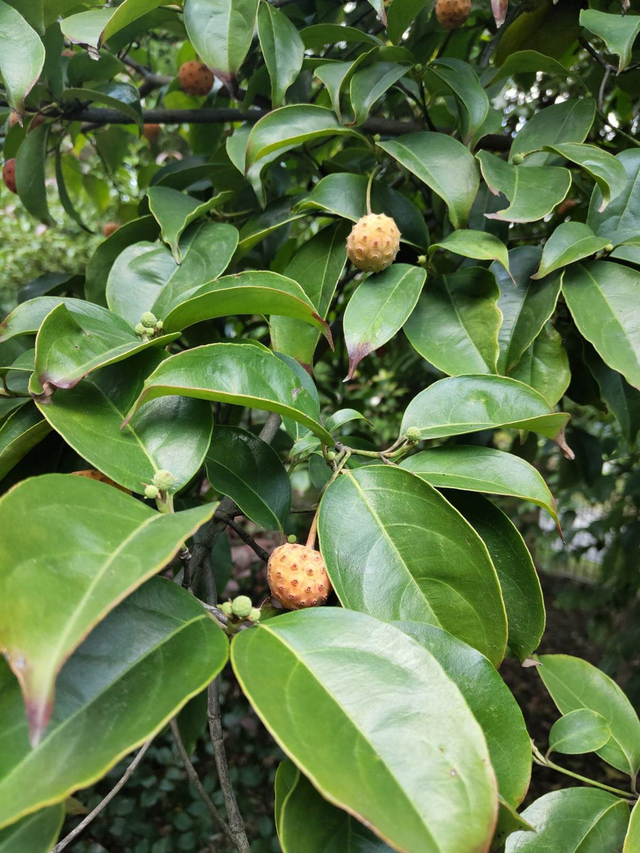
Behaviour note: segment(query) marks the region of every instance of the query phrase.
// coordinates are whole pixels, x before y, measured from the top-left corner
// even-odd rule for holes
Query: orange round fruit
[[[6,186],[12,193],[17,194],[16,177],[15,178],[16,170],[16,158],[12,158],[5,161],[2,172],[3,179]]]
[[[471,13],[472,5],[471,0],[437,0],[435,8],[436,17],[439,23],[446,28],[452,30],[459,28],[465,23]]]
[[[179,70],[178,75],[179,82],[182,89],[185,93],[198,96],[203,96],[208,94],[213,86],[214,76],[212,72],[204,63],[197,60],[192,60],[182,64]]]
[[[332,589],[321,554],[314,549],[298,544],[287,543],[275,549],[270,556],[267,567],[267,578],[272,598],[288,609],[295,610],[320,605],[325,603]]]
[[[102,228],[103,234],[105,238],[110,236],[121,226],[116,222],[111,221],[105,223]]]
[[[158,138],[161,132],[161,125],[154,123],[145,123],[143,129],[143,135],[150,143],[154,143]]]
[[[353,227],[347,239],[347,252],[349,260],[359,269],[368,272],[378,273],[385,269],[393,263],[399,249],[400,233],[394,220],[384,214],[368,214],[361,218]]]

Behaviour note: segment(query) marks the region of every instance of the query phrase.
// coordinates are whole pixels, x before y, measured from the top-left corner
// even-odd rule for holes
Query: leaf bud
[[[175,480],[174,476],[167,470],[163,469],[156,471],[153,480],[153,485],[162,491],[168,491],[174,486]]]
[[[411,442],[416,443],[421,440],[421,430],[417,427],[414,426],[407,429],[406,434],[406,438]]]
[[[152,500],[158,498],[159,494],[158,488],[154,485],[146,485],[144,493],[146,499]]]
[[[152,312],[144,312],[141,317],[140,320],[141,325],[147,329],[153,329],[157,323],[157,319]]]
[[[521,153],[517,153],[512,157],[512,162],[514,165],[518,165],[522,164],[525,158],[523,154]]]

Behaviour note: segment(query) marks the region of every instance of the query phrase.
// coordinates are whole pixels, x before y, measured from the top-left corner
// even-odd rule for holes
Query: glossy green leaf
[[[280,11],[266,2],[260,6],[258,13],[258,33],[261,47],[271,82],[271,102],[273,107],[281,106],[288,88],[296,79],[301,69],[304,56],[304,44],[295,26],[285,13]]]
[[[515,155],[528,155],[548,145],[552,146],[561,143],[583,143],[594,121],[596,110],[596,102],[592,97],[581,99],[569,99],[560,103],[551,105],[535,113],[517,134],[510,148],[510,158],[512,162]],[[549,154],[537,153],[525,159],[526,167],[547,165],[553,159]]]
[[[381,61],[371,63],[365,68],[356,71],[351,79],[350,88],[350,99],[354,114],[354,124],[359,125],[365,122],[372,108],[378,99],[410,70],[409,65],[396,62],[390,62]]]
[[[633,264],[640,267],[640,236],[634,238],[630,238],[616,247],[614,251],[610,253],[609,258],[622,260]]]
[[[522,383],[508,378],[488,375],[484,376],[463,376],[447,378],[437,381],[414,397],[405,412],[400,431],[405,434],[410,427],[419,427],[422,439],[432,439],[498,428],[510,428],[533,431],[554,440],[566,451],[563,432],[570,415],[553,412],[542,396]]]
[[[547,216],[566,196],[571,185],[571,174],[568,169],[549,166],[541,167],[513,166],[492,153],[482,150],[477,155],[485,181],[494,195],[503,194],[510,203],[509,207],[494,213],[485,214],[487,218],[516,223],[534,222]]]
[[[489,99],[476,74],[471,65],[459,59],[446,57],[437,59],[429,65],[429,71],[437,77],[455,97],[457,105],[461,136],[467,145],[483,124],[489,112]]]
[[[625,839],[622,853],[635,853],[640,847],[640,807],[636,801],[636,805],[633,807],[627,833]]]
[[[640,284],[640,272],[620,264],[603,261],[592,261],[573,265],[563,272],[562,292],[579,331],[593,345],[607,365],[620,373],[636,388],[640,387],[640,328],[629,306],[635,305]]]
[[[159,226],[155,217],[148,215],[131,221],[121,226],[105,240],[99,244],[90,259],[86,269],[85,294],[87,299],[99,305],[106,306],[106,290],[109,273],[117,257],[129,246],[141,241],[154,241],[159,233]]]
[[[608,243],[608,238],[596,236],[588,225],[580,222],[564,222],[557,227],[544,245],[540,265],[536,273],[530,278],[539,279],[565,266],[588,257],[602,250]]]
[[[592,9],[585,9],[580,12],[580,24],[592,33],[602,39],[605,43],[609,52],[619,56],[618,73],[624,70],[630,64],[632,56],[632,50],[635,40],[640,32],[640,16],[636,14],[625,14],[609,13]]]
[[[523,73],[539,72],[564,79],[571,78],[587,93],[588,89],[581,78],[568,69],[559,61],[549,56],[534,50],[521,50],[510,54],[502,64],[496,70],[496,74],[489,82],[493,84],[508,77]]]
[[[240,231],[238,250],[244,252],[248,251],[264,239],[280,228],[288,225],[305,215],[301,213],[297,213],[292,210],[292,201],[289,197],[275,201],[267,206],[265,210],[255,216],[250,218]]]
[[[55,162],[56,183],[61,205],[69,217],[85,231],[89,233],[93,233],[89,227],[84,222],[80,214],[74,205],[66,185],[65,176],[64,162],[61,152],[61,147],[56,147]]]
[[[513,378],[525,383],[539,392],[551,406],[555,406],[563,396],[569,385],[571,378],[569,359],[560,334],[549,321],[533,342],[522,355],[517,365],[510,370],[509,375]]]
[[[273,272],[248,270],[237,274],[223,277],[199,287],[189,299],[170,310],[164,321],[164,329],[168,332],[181,330],[201,321],[232,314],[270,314],[288,316],[305,322],[320,330],[332,345],[331,333],[326,322],[319,317],[314,306],[300,285],[292,279]]]
[[[498,330],[501,318],[497,305],[499,292],[494,275],[487,270],[477,267],[470,267],[449,274],[433,276],[429,280],[415,310],[405,325],[405,332],[412,346],[426,359],[444,372],[452,375],[495,372],[498,353]]]
[[[335,173],[322,178],[315,186],[312,191],[296,208],[301,211],[318,210],[337,215],[356,222],[366,214],[366,191],[368,180],[365,176],[345,173]],[[413,203],[403,195],[380,181],[374,181],[372,186],[371,207],[373,213],[385,213],[394,219],[401,233],[400,240],[424,250],[429,246],[429,236],[424,220],[424,216]]]
[[[246,153],[246,167],[248,168],[262,157],[284,148],[289,149],[322,137],[347,134],[359,136],[356,132],[342,125],[331,110],[311,104],[297,104],[283,107],[272,111],[258,121],[254,126],[249,136]]]
[[[620,373],[611,369],[592,351],[586,351],[585,360],[589,370],[596,380],[601,398],[618,422],[624,436],[629,444],[633,445],[640,430],[640,391],[628,384]]]
[[[36,747],[29,747],[27,726],[18,684],[5,663],[0,660],[0,711],[3,763],[0,775],[0,822],[3,826],[50,803],[61,802],[77,789],[91,786],[124,756],[162,728],[192,696],[196,695],[218,674],[226,662],[228,645],[223,633],[195,598],[167,579],[153,579],[122,601],[117,608],[95,627],[63,667],[58,678],[56,707],[46,734]],[[88,485],[117,494],[136,505],[135,501],[107,486],[87,480]],[[76,482],[85,478],[69,477]]]
[[[611,737],[611,732],[605,719],[599,713],[585,708],[581,708],[570,712],[555,722],[549,733],[549,748],[548,753],[555,752],[572,755],[593,752],[603,747]]]
[[[446,497],[472,526],[485,544],[488,550],[499,579],[508,619],[508,645],[521,661],[526,661],[539,646],[545,627],[545,606],[539,579],[530,554],[520,533],[505,513],[484,496],[467,492],[446,492]]]
[[[321,230],[301,246],[285,269],[285,275],[299,284],[313,305],[318,316],[326,320],[339,280],[342,275],[346,261],[346,238],[350,229],[348,223],[338,223]],[[273,349],[292,357],[305,366],[312,367],[315,350],[320,336],[317,329],[292,317],[272,316],[270,323],[270,330]]]
[[[494,264],[491,268],[498,282],[500,293],[498,306],[502,314],[502,323],[498,335],[500,352],[498,360],[498,371],[505,374],[510,372],[519,362],[523,354],[538,336],[555,309],[560,291],[561,280],[559,275],[550,276],[538,281],[531,280],[540,263],[540,251],[536,246],[514,248],[509,254],[511,275],[509,276],[501,266]]]
[[[491,849],[497,853],[502,853],[506,839],[513,833],[517,831],[534,831],[533,827],[513,808],[499,795],[499,813]]]
[[[62,20],[61,25],[62,32],[71,42],[79,44],[95,54],[104,42],[131,23],[159,6],[163,0],[125,0],[116,8],[93,9],[85,12],[80,12]]]
[[[347,62],[335,62],[319,65],[314,72],[315,76],[319,78],[326,87],[331,99],[332,107],[338,119],[342,122],[341,106],[340,102],[342,90],[351,79],[357,70],[372,52],[365,52],[358,56],[355,60]]]
[[[5,319],[0,325],[0,342],[4,342],[20,336],[37,333],[43,321],[52,310],[63,303],[74,315],[85,316],[93,320],[97,321],[106,316],[108,312],[103,308],[81,299],[66,297],[43,296],[31,299],[19,304]]]
[[[63,94],[63,100],[67,102],[72,101],[96,103],[122,112],[129,116],[135,124],[142,125],[142,117],[139,91],[132,83],[114,82],[95,86],[91,89],[85,88],[74,88],[66,89]]]
[[[541,655],[539,659],[542,665],[537,670],[556,705],[563,715],[584,707],[602,715],[611,730],[611,739],[596,752],[605,762],[634,778],[640,769],[640,720],[625,694],[611,678],[591,664],[579,658],[566,655]]]
[[[612,199],[616,198],[624,191],[626,184],[626,172],[621,162],[614,156],[595,145],[575,143],[561,143],[554,145],[545,145],[544,150],[559,154],[566,159],[578,164],[593,178],[600,190],[602,199],[597,212],[604,211]]]
[[[436,659],[447,675],[457,686],[482,729],[486,739],[492,765],[496,774],[500,796],[513,807],[517,807],[525,797],[531,776],[531,749],[530,740],[521,711],[513,695],[494,667],[481,653],[449,633],[435,626],[416,622],[396,622],[392,623],[425,647]]]
[[[50,430],[49,426],[33,405],[23,405],[15,408],[10,414],[5,411],[8,416],[0,426],[0,480],[34,447],[45,437]]]
[[[429,249],[429,256],[437,249],[442,249],[464,257],[480,260],[495,260],[499,262],[508,270],[509,266],[509,258],[507,248],[502,241],[489,232],[461,229],[452,232],[440,241],[432,244]]]
[[[2,33],[2,49],[0,53],[0,70],[9,105],[20,114],[24,112],[24,100],[37,81],[44,65],[45,57],[45,49],[37,33],[17,10],[7,3],[0,1],[0,29]]]
[[[159,397],[177,395],[218,401],[276,412],[301,424],[311,430],[327,445],[332,446],[334,442],[331,436],[319,422],[319,407],[317,402],[302,385],[296,373],[268,349],[260,345],[233,343],[220,343],[195,348],[167,358],[146,380],[143,389],[128,414],[128,420],[145,403]]]
[[[389,4],[388,13],[387,33],[390,39],[396,43],[400,42],[404,33],[424,7],[424,0],[394,0],[397,4],[393,9]]]
[[[212,516],[214,507],[209,504],[174,514],[161,514],[115,488],[87,478],[60,474],[50,474],[22,481],[0,499],[0,516],[4,532],[0,548],[1,564],[12,567],[0,577],[0,642],[10,666],[18,678],[23,692],[32,743],[39,743],[53,710],[55,678],[64,662],[89,632],[120,601],[170,561],[185,540]],[[32,585],[22,583],[27,564]],[[28,553],[22,546],[26,536],[31,544]],[[40,592],[37,596],[31,595],[34,587]]]
[[[45,403],[39,404],[40,411],[49,423],[79,455],[120,485],[142,495],[146,484],[151,484],[156,470],[169,470],[175,478],[176,492],[184,487],[200,468],[210,443],[213,424],[210,404],[203,401],[174,397],[155,401],[134,417],[127,427],[119,429],[128,409],[141,390],[145,379],[163,360],[163,354],[156,349],[150,349],[125,362],[120,362],[92,374],[67,391],[57,394]]]
[[[149,208],[160,225],[162,238],[170,247],[177,264],[182,262],[182,252],[180,244],[180,238],[186,227],[209,211],[225,203],[231,196],[230,192],[222,192],[203,202],[176,190],[162,186],[155,186],[148,190]]]
[[[506,639],[506,616],[497,576],[483,542],[464,519],[433,487],[408,471],[390,466],[373,465],[346,472],[328,488],[322,500],[318,525],[321,549],[332,584],[344,607],[368,613],[386,621],[403,620],[436,624],[481,651],[496,665],[502,660]]]
[[[262,529],[282,531],[288,517],[291,503],[291,489],[287,473],[274,449],[256,435],[237,427],[217,426],[205,460],[208,480],[216,491],[232,498],[244,514]]]
[[[106,309],[94,306],[95,312],[102,312],[99,317],[77,313],[60,304],[51,311],[42,323],[36,341],[35,374],[37,381],[30,390],[45,400],[58,388],[71,388],[92,371],[130,357],[150,347],[164,347],[180,335],[165,335],[145,341],[138,336],[124,320]]]
[[[625,188],[616,199],[609,204],[604,211],[600,212],[603,201],[602,194],[599,187],[594,187],[590,203],[587,223],[598,236],[605,237],[615,245],[638,236],[638,222],[640,218],[640,150],[633,148],[617,155],[617,159],[621,162],[625,170],[627,177]]]
[[[168,248],[162,243],[138,242],[126,248],[115,260],[107,279],[106,297],[109,308],[124,319],[134,328],[144,312],[151,312],[159,319],[165,318],[171,309],[185,302],[207,283],[219,277],[227,267],[237,247],[238,239],[238,230],[229,224],[206,222],[196,222],[185,231],[180,241],[182,262],[178,265]]]
[[[463,228],[466,224],[471,208],[479,187],[479,178],[477,166],[472,155],[460,142],[444,134],[421,132],[406,135],[394,140],[378,143],[379,147],[419,178],[447,204],[450,219],[454,229]]]
[[[492,448],[479,446],[454,445],[427,449],[402,461],[401,466],[419,476],[435,487],[510,496],[533,502],[547,511],[557,522],[557,514],[555,500],[540,473],[530,464],[519,456]]]
[[[349,370],[346,379],[352,379],[358,365],[362,359],[388,341],[400,330],[411,314],[417,302],[426,279],[426,271],[422,268],[406,264],[392,264],[389,268],[378,274],[369,276],[357,289],[349,302],[343,318],[344,334],[349,357]]]
[[[223,81],[235,78],[249,50],[253,36],[258,8],[258,0],[185,0],[184,20],[189,38],[199,56]]]
[[[287,786],[277,821],[278,837],[284,853],[329,853],[336,850],[343,850],[352,853],[392,853],[392,849],[346,811],[335,807],[320,795],[318,791],[290,760],[286,759],[278,768],[276,776],[276,799],[283,785]]]
[[[382,43],[379,38],[356,27],[343,26],[336,24],[318,24],[303,28],[300,32],[306,49],[313,49],[343,41],[349,43],[357,42],[374,45],[381,45]]]
[[[28,212],[45,224],[49,225],[53,224],[48,208],[45,183],[45,168],[46,150],[49,131],[49,125],[45,123],[29,132],[20,146],[16,158],[16,184],[19,198]]]
[[[575,787],[551,792],[540,797],[521,813],[534,828],[536,832],[518,831],[509,836],[506,842],[505,853],[585,853],[601,853],[618,850],[623,842],[628,821],[629,809],[628,804],[606,791],[584,787]]]
[[[63,805],[54,805],[29,815],[14,823],[0,830],[0,853],[49,853],[56,842],[65,817],[65,810]]]
[[[444,853],[487,846],[497,811],[495,781],[482,732],[461,695],[431,654],[396,628],[363,614],[336,608],[312,608],[305,612],[290,613],[238,634],[232,645],[232,664],[245,693],[274,738],[329,802],[342,807],[365,822],[396,850]],[[452,822],[451,813],[465,816]],[[424,725],[425,714],[432,723]]]

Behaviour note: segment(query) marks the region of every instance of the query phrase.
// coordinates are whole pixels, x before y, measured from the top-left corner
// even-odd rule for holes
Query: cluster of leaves
[[[517,527],[488,495],[540,506],[561,529],[556,501],[526,448],[540,449],[556,472],[588,453],[588,422],[610,430],[609,455],[632,458],[640,424],[640,329],[635,297],[640,286],[640,154],[633,141],[634,44],[640,16],[597,2],[494,9],[476,8],[462,28],[448,34],[428,6],[408,0],[381,2],[194,0],[165,8],[156,0],[124,0],[115,7],[68,0],[0,2],[0,23],[7,38],[0,60],[8,117],[3,152],[27,213],[52,225],[45,182],[52,175],[66,216],[86,230],[85,207],[116,208],[120,227],[99,243],[84,270],[39,279],[0,326],[0,643],[6,659],[0,666],[0,848],[47,853],[58,837],[69,794],[92,785],[128,753],[160,732],[186,706],[208,716],[202,699],[229,659],[244,696],[287,757],[275,776],[275,824],[283,851],[343,849],[453,853],[476,850],[576,853],[588,843],[632,853],[640,846],[636,780],[640,765],[640,720],[626,696],[608,676],[583,660],[565,655],[534,655],[544,633],[544,603],[534,563]],[[292,481],[302,472],[320,498],[312,527],[336,597],[328,605],[289,613],[263,602],[260,622],[217,602],[214,544],[228,524],[260,551],[236,516],[283,537],[291,529]],[[561,713],[545,751],[531,744],[519,706],[496,670],[507,653],[538,673]],[[353,224],[372,211],[393,217],[402,235],[394,264],[370,277],[347,266],[346,239]],[[591,752],[613,768],[615,787],[579,777],[583,786],[547,793],[519,814],[534,763],[572,775],[549,756]],[[227,819],[221,833],[243,853],[248,849],[213,737]],[[179,66],[196,58],[212,90],[198,97],[180,90]],[[375,402],[365,380],[372,372],[391,400]],[[638,497],[624,489],[621,518]],[[179,129],[158,138],[157,118]],[[382,371],[389,352],[399,381]]]

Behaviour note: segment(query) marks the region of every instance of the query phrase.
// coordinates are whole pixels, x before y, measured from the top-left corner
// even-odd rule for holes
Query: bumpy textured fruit
[[[143,135],[150,143],[154,143],[158,138],[161,132],[161,125],[154,123],[145,123],[143,127]]]
[[[106,222],[103,226],[102,230],[105,238],[110,236],[120,227],[118,222]]]
[[[234,598],[231,603],[232,605],[232,612],[234,616],[243,619],[247,618],[250,614],[253,608],[252,602],[249,596],[241,595]]]
[[[124,492],[131,495],[131,491],[123,487],[101,472],[93,469],[89,469],[87,470],[81,470],[73,472],[73,475],[84,477],[104,483]]]
[[[435,8],[435,12],[438,22],[446,28],[453,30],[462,26],[466,21],[470,14],[472,6],[471,0],[437,0]]]
[[[175,478],[172,473],[164,469],[160,469],[155,472],[152,484],[162,491],[168,491],[175,485]]]
[[[3,179],[6,186],[12,193],[17,194],[17,189],[15,176],[16,168],[16,161],[14,157],[5,161],[2,172]]]
[[[360,270],[378,273],[385,269],[393,263],[399,248],[400,233],[394,220],[384,214],[370,214],[361,218],[354,226],[347,239],[347,253],[350,261]]]
[[[294,610],[324,604],[331,591],[331,586],[322,557],[318,551],[299,544],[284,544],[273,551],[269,559],[267,569],[267,577],[272,597],[286,608]]]
[[[198,96],[202,96],[207,95],[213,86],[214,76],[211,70],[203,63],[197,60],[192,60],[182,64],[179,70],[178,75],[179,82],[182,89],[185,93]]]

